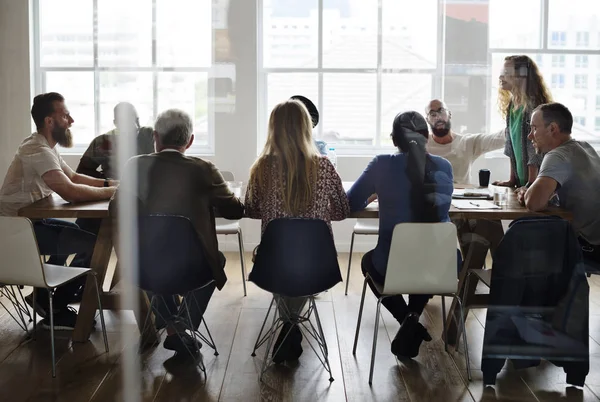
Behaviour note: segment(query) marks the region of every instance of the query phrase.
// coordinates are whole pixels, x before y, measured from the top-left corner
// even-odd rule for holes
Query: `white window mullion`
[[[541,18],[540,24],[541,42],[541,50],[548,50],[548,36],[549,30],[548,32],[549,16],[549,0],[541,0],[541,14],[540,18]]]
[[[93,64],[94,86],[94,100],[95,132],[95,137],[101,134],[100,129],[101,114],[100,109],[100,83],[98,65],[98,0],[94,0],[93,3]]]
[[[152,92],[153,96],[153,121],[155,121],[157,117],[158,113],[158,79],[157,56],[157,7],[156,0],[152,0],[152,66],[153,70],[152,77],[152,82],[153,88]],[[210,138],[210,132],[209,135]]]
[[[382,113],[381,115],[382,107],[382,59],[383,21],[383,13],[382,6],[383,0],[378,0],[377,32],[377,66],[376,111],[375,139],[374,144],[376,148],[380,147],[381,141]]]
[[[318,49],[317,68],[320,70],[323,68],[323,4],[324,0],[318,0]],[[317,133],[319,138],[323,138],[323,125],[322,121],[324,100],[323,90],[324,86],[323,83],[324,79],[322,71],[319,71],[318,74],[318,94],[317,107],[319,111],[321,116],[320,120]]]

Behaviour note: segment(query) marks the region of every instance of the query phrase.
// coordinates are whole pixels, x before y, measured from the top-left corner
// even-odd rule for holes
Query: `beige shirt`
[[[505,143],[505,128],[496,133],[488,134],[463,134],[453,133],[454,137],[453,141],[448,144],[440,144],[434,141],[431,135],[426,147],[429,154],[440,156],[448,160],[452,164],[453,172],[454,182],[461,184],[470,184],[471,166],[474,161],[482,155],[486,153],[503,147]]]
[[[54,193],[46,184],[42,178],[45,173],[52,170],[65,170],[67,166],[55,147],[51,148],[44,136],[34,132],[21,143],[5,177],[0,193],[0,216],[17,216],[19,209]]]

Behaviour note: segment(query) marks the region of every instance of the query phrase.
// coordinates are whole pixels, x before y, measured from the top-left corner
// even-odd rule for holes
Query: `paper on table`
[[[452,200],[452,205],[459,209],[500,209],[500,207],[486,200]]]

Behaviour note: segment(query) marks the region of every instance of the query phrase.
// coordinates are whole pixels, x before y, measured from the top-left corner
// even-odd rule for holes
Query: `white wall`
[[[30,106],[30,96],[29,19],[28,1],[0,0],[0,177],[3,178],[17,148],[21,141],[31,131]]]
[[[29,9],[28,1],[0,0],[0,177],[3,177],[18,145],[31,132],[30,103]],[[220,169],[232,171],[238,180],[247,181],[250,167],[256,157],[257,141],[257,35],[234,34],[233,43],[237,57],[236,74],[237,97],[235,115],[217,115],[215,141],[215,156],[209,157]],[[256,32],[256,2],[249,0],[232,2],[237,8],[230,23],[237,33]],[[354,181],[370,161],[371,157],[338,157],[338,169],[343,181]],[[492,179],[505,179],[508,174],[508,162],[504,159],[490,159],[480,158],[474,165],[474,176],[483,165],[492,171]],[[334,234],[339,251],[348,251],[354,220],[349,220],[334,224]],[[242,225],[247,251],[251,250],[260,241],[260,223],[244,218]],[[373,236],[358,236],[355,245],[355,251],[366,251],[376,243]],[[237,246],[233,236],[229,239],[220,239],[223,250],[234,250]],[[75,168],[80,160],[78,155],[63,155],[68,164]]]

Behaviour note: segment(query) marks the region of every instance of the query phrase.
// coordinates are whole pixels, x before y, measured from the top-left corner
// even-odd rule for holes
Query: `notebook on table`
[[[464,189],[454,189],[452,197],[456,199],[487,199],[491,200],[493,197],[491,191],[487,188],[466,188]]]

